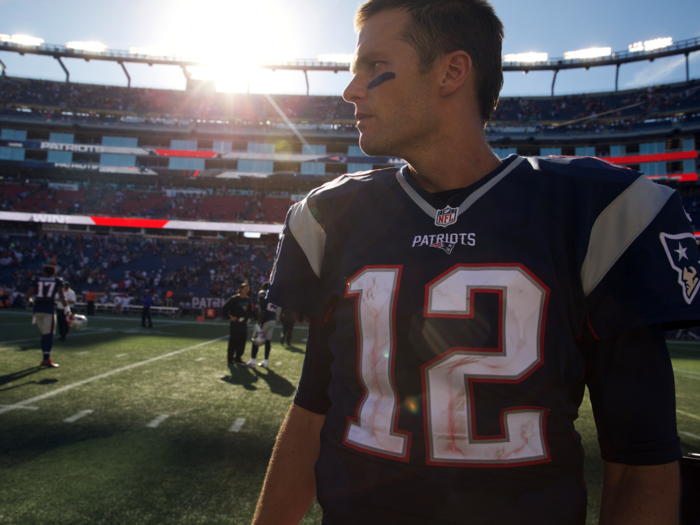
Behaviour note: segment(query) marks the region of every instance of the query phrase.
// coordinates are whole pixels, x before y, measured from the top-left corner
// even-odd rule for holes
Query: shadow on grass
[[[231,376],[224,376],[221,380],[231,384],[243,386],[247,390],[257,390],[257,387],[253,384],[258,381],[258,376],[249,369],[240,365],[228,365],[231,372]]]
[[[284,349],[290,352],[297,353],[301,353],[301,354],[305,353],[305,350],[296,346],[292,345],[288,345],[284,347]]]
[[[260,378],[267,382],[270,389],[271,393],[285,397],[289,397],[295,394],[296,390],[292,383],[290,381],[274,372],[273,370],[267,369],[267,373],[261,373],[263,372],[255,368],[255,374]]]
[[[33,374],[41,370],[40,366],[34,366],[36,367],[31,367],[24,370],[0,376],[0,386],[8,384]],[[6,389],[0,389],[0,391],[6,390],[16,387],[11,387]],[[30,383],[36,383],[34,380]],[[31,384],[29,383],[23,383],[26,384]]]

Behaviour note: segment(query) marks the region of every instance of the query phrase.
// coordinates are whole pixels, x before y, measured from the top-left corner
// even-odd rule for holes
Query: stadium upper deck
[[[3,184],[3,219],[93,232],[106,227],[112,232],[135,227],[147,232],[169,229],[180,233],[207,230],[213,235],[229,232],[277,233],[285,211],[253,213],[235,199],[247,192],[284,195],[286,199],[298,197],[339,174],[401,164],[401,158],[367,157],[359,150],[352,105],[337,97],[222,94],[205,90],[179,91],[89,85],[0,77],[0,178],[13,184]],[[503,98],[486,132],[497,155],[595,155],[639,170],[656,180],[685,184],[684,195],[690,196],[698,179],[697,139],[700,132],[700,81],[618,92],[549,97]],[[174,210],[172,197],[163,193],[163,188],[201,192],[188,197],[187,205]],[[95,197],[106,192],[121,193],[120,199]],[[52,190],[71,193],[56,197]],[[227,199],[226,210],[216,199]],[[25,199],[16,200],[16,194],[27,194]],[[148,204],[136,194],[148,195]],[[252,226],[249,221],[258,221],[266,224]]]

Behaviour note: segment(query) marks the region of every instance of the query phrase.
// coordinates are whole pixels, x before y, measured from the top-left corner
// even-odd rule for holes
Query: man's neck
[[[431,193],[467,187],[476,182],[500,166],[501,162],[489,145],[482,130],[474,127],[466,129],[455,129],[442,132],[431,141],[409,158],[405,158],[409,164],[409,168],[414,179],[422,188]]]

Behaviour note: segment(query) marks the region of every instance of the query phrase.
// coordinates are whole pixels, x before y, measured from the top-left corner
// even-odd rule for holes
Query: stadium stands
[[[185,92],[166,90],[87,85],[3,77],[0,81],[0,109],[10,114],[19,108],[30,109],[50,120],[114,120],[129,116],[143,119],[143,123],[167,120],[173,123],[179,120],[210,121],[247,127],[264,126],[284,121],[263,95]],[[569,130],[628,129],[650,119],[673,115],[696,119],[700,113],[700,83],[692,82],[677,85],[653,87],[615,93],[524,98],[502,97],[490,127],[515,126],[526,124],[541,125],[543,130],[557,128],[563,124],[597,115],[601,117],[585,124],[567,124]],[[353,128],[353,106],[345,102],[339,97],[276,95],[272,97],[287,117],[295,122],[332,123],[350,126],[341,128],[345,131]]]
[[[352,105],[337,97],[282,95],[269,96],[102,86],[0,77],[0,286],[21,291],[47,258],[55,258],[76,289],[137,297],[147,288],[156,290],[156,305],[168,290],[184,305],[193,297],[221,298],[231,293],[242,279],[257,283],[269,275],[278,234],[290,206],[314,188],[342,173],[403,164],[403,160],[389,157],[367,157],[359,150]],[[502,97],[486,132],[496,154],[600,156],[630,167],[679,190],[694,224],[700,229],[700,200],[697,196],[700,125],[700,80],[617,92],[548,97]]]

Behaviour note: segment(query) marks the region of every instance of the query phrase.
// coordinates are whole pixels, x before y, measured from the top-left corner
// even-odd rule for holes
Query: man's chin
[[[361,133],[359,143],[360,148],[364,154],[372,157],[387,156],[392,156],[392,154],[386,146],[381,144],[376,141],[370,140],[372,139],[365,134]]]

